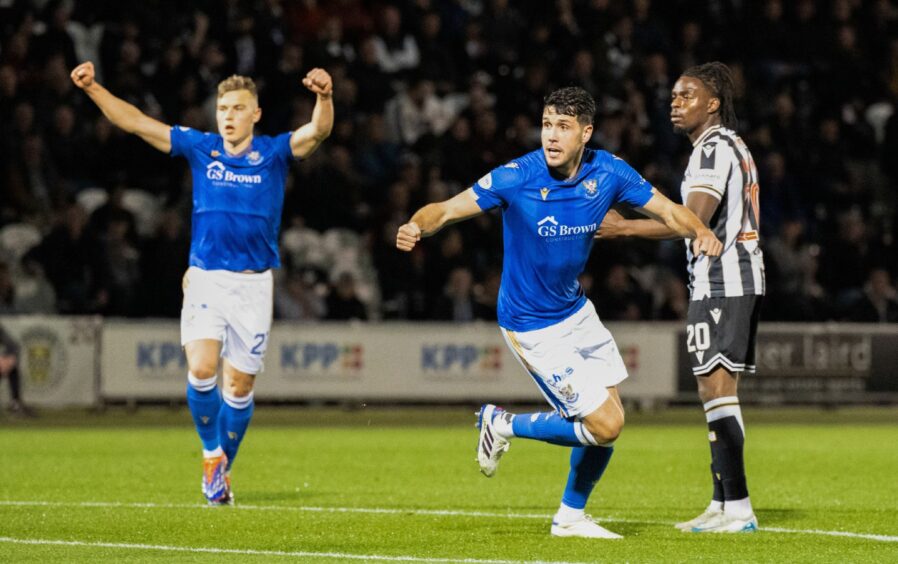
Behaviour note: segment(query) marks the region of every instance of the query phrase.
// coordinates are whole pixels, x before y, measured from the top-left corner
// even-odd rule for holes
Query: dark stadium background
[[[494,214],[447,230],[409,255],[394,251],[395,230],[421,204],[451,196],[497,165],[538,146],[542,97],[557,86],[580,85],[600,102],[592,145],[615,152],[676,200],[689,144],[672,132],[668,119],[669,91],[679,72],[691,65],[717,59],[729,63],[738,80],[740,129],[760,168],[762,228],[769,287],[763,320],[897,322],[898,312],[894,282],[898,269],[894,236],[898,178],[898,4],[891,0],[703,1],[598,0],[204,1],[81,2],[4,0],[0,6],[0,228],[5,231],[0,276],[0,313],[55,313],[137,317],[178,317],[189,242],[190,180],[187,167],[111,126],[67,76],[78,61],[94,60],[101,84],[161,121],[215,131],[213,106],[216,82],[235,72],[257,79],[264,116],[257,132],[272,135],[307,121],[314,99],[299,83],[306,70],[320,65],[335,77],[336,122],[333,134],[313,157],[292,167],[283,215],[283,263],[276,282],[277,319],[494,319],[501,260],[501,218]],[[605,320],[683,319],[685,309],[683,244],[636,242],[597,243],[582,284]]]

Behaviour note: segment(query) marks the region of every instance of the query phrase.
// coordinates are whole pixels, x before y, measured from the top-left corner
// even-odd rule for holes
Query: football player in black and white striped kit
[[[721,257],[695,256],[686,241],[691,296],[686,326],[687,348],[708,424],[712,458],[711,470],[714,487],[712,501],[702,515],[676,526],[686,532],[752,532],[758,527],[748,494],[743,457],[745,432],[737,393],[737,385],[741,374],[755,371],[755,345],[761,298],[765,292],[764,264],[759,237],[758,174],[747,146],[734,130],[737,124],[733,103],[735,89],[730,69],[719,61],[688,68],[678,79],[672,90],[671,121],[676,131],[686,134],[694,146],[681,186],[682,201],[705,223],[725,245]],[[617,212],[608,214],[595,237],[602,239],[631,236],[656,239],[673,239],[677,236],[662,224],[652,219],[626,220]]]

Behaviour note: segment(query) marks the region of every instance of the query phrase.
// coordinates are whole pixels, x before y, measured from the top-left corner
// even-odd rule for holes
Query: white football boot
[[[692,528],[691,531],[695,533],[750,533],[758,530],[758,522],[756,517],[753,513],[747,517],[739,517],[727,514],[724,512],[710,519],[702,524]]]
[[[504,410],[492,404],[484,404],[480,409],[477,426],[480,430],[477,448],[477,461],[480,467],[480,471],[487,477],[491,477],[496,473],[500,459],[510,446],[509,441],[497,434],[492,418],[504,415]]]
[[[562,523],[552,522],[551,531],[551,536],[562,537],[596,538],[607,539],[621,539],[623,537],[606,529],[593,521],[589,515],[584,515],[581,519],[568,523]]]
[[[680,530],[686,532],[691,532],[695,528],[703,525],[710,520],[715,518],[723,514],[723,510],[719,509],[713,509],[709,507],[700,515],[688,521],[677,523],[676,522],[675,527]]]

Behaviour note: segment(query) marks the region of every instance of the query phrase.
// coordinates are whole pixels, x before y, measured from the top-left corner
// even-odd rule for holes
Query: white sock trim
[[[210,450],[203,449],[203,454],[204,458],[218,457],[224,454],[222,447],[218,446],[214,450],[208,451]]]
[[[727,397],[717,398],[704,404],[706,419],[708,423],[727,417],[735,417],[741,429],[744,437],[745,430],[741,412],[741,407],[737,396],[727,396]]]
[[[596,440],[583,424],[578,422],[573,423],[575,433],[578,439],[582,445],[587,446],[600,446]]]
[[[703,406],[706,413],[718,407],[725,404],[739,404],[739,400],[737,396],[726,396],[724,397],[716,398],[704,403]]]
[[[216,387],[217,377],[215,376],[205,379],[200,379],[194,376],[192,372],[188,372],[188,379],[189,385],[199,392],[207,392],[212,390]]]
[[[738,500],[727,500],[724,505],[724,510],[725,514],[742,519],[748,519],[753,513],[753,509],[749,497]]]
[[[240,397],[231,395],[225,391],[222,395],[223,399],[226,404],[235,409],[245,409],[252,405],[254,393],[252,390],[248,395]]]
[[[585,514],[584,509],[579,509],[568,506],[562,502],[558,510],[553,518],[554,523],[564,524],[578,521],[584,518]]]
[[[516,415],[505,412],[507,413],[493,414],[492,423],[493,427],[499,436],[507,440],[514,437],[512,421]],[[509,419],[505,419],[507,415]]]

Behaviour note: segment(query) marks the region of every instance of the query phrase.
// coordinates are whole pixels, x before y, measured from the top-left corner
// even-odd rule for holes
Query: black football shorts
[[[693,372],[697,376],[710,375],[719,365],[732,373],[755,373],[755,351],[757,331],[762,295],[749,295],[736,297],[706,298],[696,301],[690,301],[687,317],[686,336],[686,344]]]

